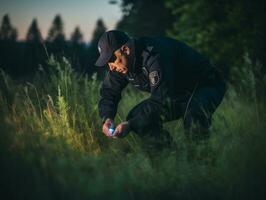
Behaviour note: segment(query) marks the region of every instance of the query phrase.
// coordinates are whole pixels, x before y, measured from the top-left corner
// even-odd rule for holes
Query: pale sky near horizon
[[[63,20],[64,24],[64,31],[67,39],[68,39],[76,26],[79,26],[83,34],[84,39],[87,43],[91,38],[91,36],[96,24],[96,21],[100,18],[102,18],[108,30],[114,29],[117,22],[121,17],[120,0],[116,1],[119,3],[114,5],[109,3],[110,0],[0,0],[0,18],[2,24],[2,19],[5,14],[9,15],[12,24],[18,31],[18,39],[23,40],[33,19],[36,18],[43,37],[46,38],[49,29],[56,14],[60,14]]]

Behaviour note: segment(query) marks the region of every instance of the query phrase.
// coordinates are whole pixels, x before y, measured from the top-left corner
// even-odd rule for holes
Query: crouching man
[[[198,138],[208,138],[212,115],[223,99],[226,89],[225,83],[215,67],[210,63],[208,59],[184,43],[167,37],[149,37],[135,38],[129,37],[126,33],[115,30],[104,32],[98,43],[98,47],[100,55],[95,64],[97,66],[107,66],[108,69],[100,91],[99,112],[103,122],[102,132],[109,137],[123,137],[131,131],[133,131],[140,136],[148,135],[159,140],[163,138],[170,138],[169,132],[163,130],[163,123],[165,122],[182,118],[187,137]],[[121,93],[128,83],[133,85],[140,90],[150,93],[150,97],[137,105],[129,112],[125,121],[114,127],[114,120],[117,110],[118,104],[121,98]]]

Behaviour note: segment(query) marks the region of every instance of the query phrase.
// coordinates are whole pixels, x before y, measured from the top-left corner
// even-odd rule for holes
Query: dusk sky
[[[1,22],[4,15],[8,14],[11,20],[12,25],[18,30],[18,39],[24,39],[27,32],[28,28],[31,23],[33,18],[37,18],[38,24],[41,31],[43,37],[46,38],[48,30],[51,26],[53,20],[56,14],[60,14],[63,20],[64,24],[64,29],[67,39],[68,39],[76,26],[79,26],[84,36],[84,40],[86,41],[90,40],[92,32],[94,30],[97,19],[102,18],[104,22],[108,29],[113,29],[121,16],[120,3],[119,0],[117,5],[109,4],[109,0],[0,0],[0,14]]]

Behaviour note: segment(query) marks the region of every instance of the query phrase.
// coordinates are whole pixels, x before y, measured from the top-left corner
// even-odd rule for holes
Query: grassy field
[[[72,71],[69,63],[65,59],[60,63],[50,57],[47,65],[40,68],[33,81],[23,83],[12,80],[2,72],[0,76],[0,181],[1,199],[265,199],[264,182],[266,175],[266,116],[265,112],[266,104],[258,102],[253,98],[245,98],[236,93],[232,87],[228,90],[226,97],[214,116],[211,139],[207,143],[193,144],[186,144],[181,121],[173,121],[165,125],[174,138],[174,147],[170,149],[166,148],[160,152],[148,153],[142,148],[145,143],[133,133],[122,139],[105,138],[101,131],[101,121],[98,116],[97,103],[100,83],[96,81],[95,77],[89,78]],[[148,96],[129,87],[123,94],[123,98],[116,119],[117,123],[123,121],[129,109]]]

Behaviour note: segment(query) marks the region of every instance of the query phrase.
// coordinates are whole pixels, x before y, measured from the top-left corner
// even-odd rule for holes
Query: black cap
[[[113,52],[117,50],[129,40],[129,37],[125,32],[114,30],[110,31],[108,31],[103,34],[100,38],[98,44],[98,48],[100,55],[95,64],[97,66],[102,66],[106,65],[112,56]]]

